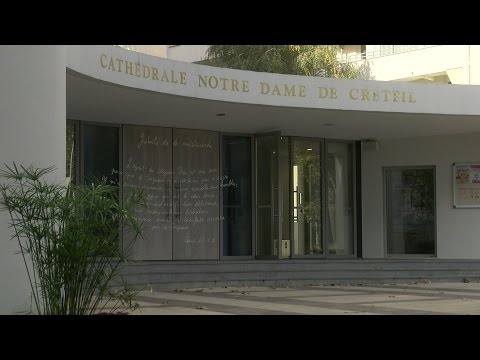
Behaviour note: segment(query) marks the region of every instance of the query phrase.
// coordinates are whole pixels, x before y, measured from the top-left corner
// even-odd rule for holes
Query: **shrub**
[[[134,302],[135,292],[124,282],[119,280],[118,274],[120,265],[125,262],[127,249],[122,246],[121,239],[124,231],[132,231],[135,239],[141,234],[141,227],[134,214],[137,207],[146,205],[142,192],[129,192],[120,204],[118,187],[108,185],[103,181],[87,186],[72,185],[66,186],[46,181],[45,176],[53,171],[55,167],[41,168],[18,166],[14,163],[0,170],[0,177],[6,180],[0,187],[2,197],[0,201],[1,209],[9,212],[10,216],[9,224],[13,231],[12,239],[17,239],[27,272],[31,288],[33,309],[36,313],[61,315],[72,314],[80,315],[85,314],[114,313],[122,307],[132,311],[139,305]]]

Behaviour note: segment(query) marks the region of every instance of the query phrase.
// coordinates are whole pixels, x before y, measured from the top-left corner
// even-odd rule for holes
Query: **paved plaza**
[[[421,283],[364,285],[327,285],[298,287],[294,288],[246,287],[204,288],[149,291],[142,291],[137,298],[141,307],[133,313],[139,315],[445,315],[449,314],[460,315],[480,315],[480,283],[435,283],[423,282]]]

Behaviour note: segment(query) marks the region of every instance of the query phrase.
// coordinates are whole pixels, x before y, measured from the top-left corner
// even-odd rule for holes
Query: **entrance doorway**
[[[353,142],[343,141],[332,141],[323,139],[292,137],[290,141],[291,201],[292,216],[291,221],[292,257],[350,257],[355,255],[354,212],[354,174],[353,170],[354,158],[354,149]]]
[[[219,133],[210,131],[141,126],[123,126],[123,186],[125,192],[133,188],[143,189],[148,207],[139,210],[137,215],[144,226],[143,238],[134,243],[131,256],[134,260],[174,260],[219,259]]]
[[[355,256],[354,171],[355,156],[353,142],[321,139],[283,136],[278,132],[258,134],[253,137],[247,134],[223,134],[211,131],[146,126],[94,124],[83,123],[81,127],[81,182],[90,184],[96,179],[105,178],[109,184],[120,185],[120,191],[125,194],[132,189],[140,188],[145,192],[147,207],[139,210],[137,216],[144,226],[143,237],[132,245],[131,258],[135,260],[201,260],[231,258],[244,258],[279,259],[286,258]],[[123,242],[129,246],[132,240],[126,235]]]
[[[293,256],[316,255],[320,255],[324,254],[322,217],[323,210],[322,187],[322,156],[323,142],[319,140],[296,138],[292,138],[292,166],[291,166],[292,178],[293,222]]]

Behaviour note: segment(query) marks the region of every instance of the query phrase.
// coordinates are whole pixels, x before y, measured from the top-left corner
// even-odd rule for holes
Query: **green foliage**
[[[274,73],[341,78],[356,78],[359,72],[350,64],[341,62],[337,60],[337,55],[340,50],[339,45],[210,45],[207,51],[208,58],[205,64],[221,67],[262,72],[270,72]]]
[[[42,169],[38,168],[18,166],[15,163],[0,170],[0,176],[7,181],[0,185],[1,198],[0,203],[1,209],[10,212],[10,226],[13,230],[12,239],[17,239],[26,268],[31,287],[34,308],[38,314],[62,315],[71,314],[96,314],[100,312],[114,312],[120,308],[135,309],[137,305],[133,302],[135,293],[124,283],[120,285],[117,277],[120,264],[126,260],[124,247],[120,244],[120,231],[132,231],[135,239],[141,232],[141,227],[134,215],[135,208],[145,204],[143,193],[133,192],[119,205],[118,188],[102,183],[89,186],[64,186],[47,182],[43,178],[55,169],[53,167]]]

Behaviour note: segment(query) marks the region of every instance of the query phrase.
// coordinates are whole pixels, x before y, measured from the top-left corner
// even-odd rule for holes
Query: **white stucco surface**
[[[480,209],[464,209],[453,208],[453,200],[452,167],[453,163],[459,163],[480,162],[480,133],[471,134],[428,137],[380,141],[378,151],[362,151],[362,194],[363,208],[362,212],[363,228],[363,255],[367,258],[380,258],[384,256],[384,214],[383,191],[383,167],[396,166],[436,166],[436,209],[437,237],[437,259],[480,259]]]
[[[53,176],[61,182],[65,176],[65,115],[66,111],[65,68],[66,50],[64,46],[0,46],[0,122],[1,126],[0,137],[0,165],[14,162],[26,165],[32,164],[37,167],[44,167],[55,165],[58,169]],[[18,249],[17,241],[10,240],[12,233],[8,226],[8,214],[0,211],[0,314],[8,314],[28,308],[30,290],[22,256],[17,254]]]
[[[235,70],[187,63],[142,54],[111,46],[69,46],[67,54],[67,67],[76,72],[93,78],[128,87],[195,98],[241,103],[300,108],[355,110],[371,112],[384,112],[480,115],[480,86],[425,84],[413,83],[333,79],[329,78],[286,75]],[[152,75],[154,67],[158,74],[157,79]],[[131,64],[131,70],[126,71],[126,63]],[[290,95],[284,95],[286,86]],[[274,92],[276,84],[279,91]]]

